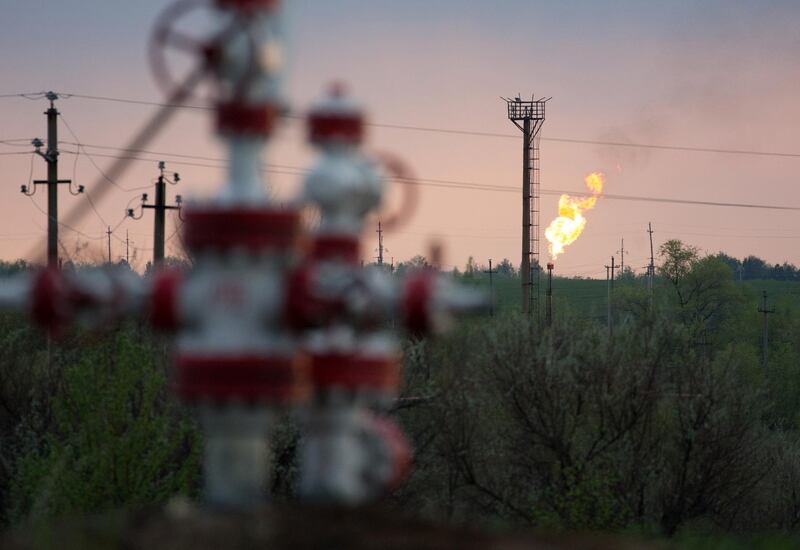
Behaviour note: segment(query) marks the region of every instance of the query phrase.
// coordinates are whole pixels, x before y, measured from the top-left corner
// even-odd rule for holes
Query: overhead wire
[[[78,137],[62,114],[58,113],[65,126],[75,140],[74,144],[78,147],[78,151],[74,154],[78,155],[82,152],[89,160],[98,172],[103,178],[114,186],[123,191],[129,192],[132,191],[123,187],[114,180],[110,178],[94,160],[91,155],[86,150]]]
[[[0,144],[6,145],[12,147],[30,147],[32,139],[27,138],[11,138],[7,139],[0,140]]]
[[[704,206],[728,207],[775,210],[800,211],[800,206],[778,205],[698,200],[616,194],[604,194],[599,197],[608,200],[618,200],[665,203]],[[389,181],[396,181],[408,184],[432,187],[451,188],[480,191],[519,193],[519,187],[503,186],[461,181],[423,178],[412,179],[396,177],[388,177]],[[298,166],[283,165],[278,169],[272,169],[268,163],[263,170],[269,173],[298,176],[305,174],[308,170]],[[584,195],[585,191],[551,189],[542,189],[539,194],[546,195],[559,196],[563,194]],[[124,156],[100,153],[94,153],[95,156],[138,161],[152,162],[153,159],[134,156]],[[220,169],[224,170],[225,166],[183,161],[169,161],[175,164]],[[206,158],[212,163],[222,159]],[[165,152],[162,156],[168,156]],[[151,154],[161,154],[155,152]]]
[[[215,158],[177,153],[168,153],[142,149],[124,149],[107,146],[83,144],[62,115],[62,120],[76,141],[72,143],[78,147],[78,152],[62,151],[76,156],[73,172],[79,156],[82,150],[102,176],[121,190],[129,192],[146,188],[144,186],[127,190],[109,178],[92,158],[94,156],[152,162],[152,159],[95,153],[90,154],[85,147],[129,152],[223,163],[226,159]],[[661,149],[681,151],[787,157],[800,157],[800,153],[695,147],[671,145],[562,138],[541,138],[545,140],[569,143]],[[605,194],[604,199],[652,202],[708,206],[800,211],[798,206],[724,202],[613,194]],[[470,182],[430,179],[406,180],[399,178],[389,178],[407,184],[481,191],[506,192],[518,193],[517,187],[499,186]],[[81,94],[61,93],[60,97],[65,99],[76,98],[146,105],[165,106],[201,110],[212,110],[207,106],[162,103],[124,98]],[[372,123],[373,126],[405,130],[463,134],[489,137],[518,138],[517,134],[504,134],[443,128],[393,124]],[[299,176],[307,172],[304,168],[286,165],[266,165],[265,171],[279,174]],[[46,92],[22,94],[5,94],[0,97],[23,97],[27,99],[40,99]],[[585,194],[580,192],[550,189],[541,190],[542,195]],[[225,166],[209,164],[169,161],[175,164],[220,169]],[[730,237],[763,238],[797,238],[794,236],[778,236],[730,235]],[[27,146],[13,143],[26,138],[1,140],[0,142],[10,146]],[[106,224],[90,197],[86,194],[91,206],[100,219]],[[0,152],[0,155],[29,154],[27,152]],[[697,234],[705,236],[729,237],[724,235]],[[126,216],[114,227],[119,227],[125,220]],[[69,230],[78,231],[66,225]]]
[[[670,151],[734,155],[747,155],[769,157],[800,158],[800,153],[791,152],[736,149],[652,143],[643,143],[620,141],[581,139],[577,138],[540,136],[541,140],[561,143],[661,150]],[[391,129],[437,133],[509,139],[520,139],[520,134],[503,133],[413,125],[371,122],[368,126]],[[186,104],[176,104],[117,97],[59,92],[59,96],[66,99],[74,97],[82,99],[164,107],[206,111],[215,109],[209,106]],[[289,114],[286,118],[303,118],[298,114]]]
[[[57,221],[58,225],[66,229],[82,236],[85,238],[92,240],[98,240],[106,238],[102,235],[98,237],[93,237],[80,230],[77,229],[61,221]],[[38,210],[48,218],[49,221],[52,217],[34,201],[32,197],[28,196],[34,206]]]
[[[34,100],[40,99],[46,96],[47,92],[42,91],[40,92],[18,93],[0,94],[0,98],[6,98],[21,97],[25,99]]]

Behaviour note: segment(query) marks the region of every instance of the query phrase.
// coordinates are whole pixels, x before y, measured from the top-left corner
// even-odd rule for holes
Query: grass
[[[577,278],[553,277],[553,294],[554,308],[558,310],[569,309],[586,318],[592,318],[601,321],[606,318],[608,291],[606,280]],[[740,283],[749,289],[753,300],[760,301],[762,292],[767,290],[769,307],[800,307],[800,283],[792,281],[762,280],[747,280]],[[519,277],[495,275],[492,281],[492,290],[496,312],[520,311],[521,289]],[[472,276],[460,276],[463,283],[489,290],[489,275],[481,274]],[[646,288],[646,282],[643,278],[631,279],[615,281],[615,288],[632,287]],[[544,304],[547,281],[546,277],[542,277],[540,289],[540,301]]]

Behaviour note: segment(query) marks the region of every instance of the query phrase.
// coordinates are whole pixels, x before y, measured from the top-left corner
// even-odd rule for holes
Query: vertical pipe
[[[531,269],[530,260],[531,244],[530,240],[531,216],[530,160],[530,145],[531,141],[530,122],[530,118],[525,118],[523,122],[523,201],[522,224],[522,254],[520,268],[522,291],[522,312],[530,315]]]

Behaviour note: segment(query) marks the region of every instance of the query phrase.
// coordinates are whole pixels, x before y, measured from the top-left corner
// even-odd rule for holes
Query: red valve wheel
[[[180,53],[195,59],[206,73],[210,73],[220,61],[224,44],[238,33],[243,31],[247,39],[247,68],[243,77],[234,83],[232,93],[233,98],[239,97],[256,72],[256,54],[257,47],[245,12],[235,13],[223,30],[208,36],[195,36],[177,28],[179,23],[201,12],[215,13],[214,2],[207,0],[179,0],[166,8],[159,16],[154,27],[148,47],[148,55],[151,68],[158,86],[170,97],[175,93],[184,77],[176,77],[167,60],[169,52]],[[193,94],[194,98],[208,101],[213,98]],[[210,94],[216,99],[219,94],[219,89]]]

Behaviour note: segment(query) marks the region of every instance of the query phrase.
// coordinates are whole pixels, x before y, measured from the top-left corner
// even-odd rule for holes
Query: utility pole
[[[129,241],[128,230],[126,229],[126,263],[129,267],[130,266],[129,259]]]
[[[54,101],[58,99],[58,95],[51,91],[44,95],[51,105],[45,113],[47,117],[47,153],[42,153],[40,149],[44,144],[38,137],[31,141],[35,148],[35,152],[47,162],[47,180],[33,180],[34,188],[29,190],[27,185],[21,185],[21,192],[29,196],[34,195],[37,185],[46,185],[48,195],[47,214],[48,220],[47,231],[48,235],[47,242],[47,264],[49,269],[60,269],[58,253],[58,184],[66,184],[70,185],[72,181],[68,179],[58,179],[58,135],[57,118],[59,113],[55,107]],[[77,195],[84,192],[83,186],[78,186],[78,191],[73,193],[70,186],[70,194]]]
[[[507,102],[508,118],[523,132],[522,209],[522,245],[520,271],[522,288],[522,312],[539,319],[539,285],[540,273],[539,250],[539,197],[540,193],[539,142],[538,135],[545,118],[545,104],[551,98],[535,100],[532,95],[531,101],[523,101],[519,95],[515,99],[502,98]]]
[[[383,267],[383,255],[384,251],[383,242],[383,231],[381,226],[381,222],[379,219],[378,224],[378,228],[376,232],[378,235],[378,253],[377,260],[378,266]]]
[[[758,308],[758,312],[763,313],[763,324],[762,347],[762,360],[763,368],[767,369],[768,357],[768,315],[775,312],[775,308],[771,309],[767,308],[767,291],[762,291],[762,305]]]
[[[175,196],[175,205],[166,205],[166,182],[175,185],[180,181],[180,177],[178,173],[173,173],[173,178],[171,181],[165,174],[165,162],[160,160],[158,165],[160,173],[156,183],[156,197],[155,204],[147,204],[148,196],[146,193],[142,195],[142,212],[138,217],[134,215],[134,209],[128,209],[128,216],[140,220],[146,207],[154,210],[154,234],[153,257],[153,265],[157,266],[163,263],[165,247],[165,215],[167,210],[176,210],[180,211],[182,202],[180,194]]]
[[[607,325],[609,337],[611,337],[612,333],[611,308],[611,298],[610,273],[610,266],[606,265],[607,291]]]
[[[489,269],[483,272],[488,273],[489,277],[490,291],[490,316],[494,315],[495,302],[494,298],[493,285],[493,274],[498,272],[492,268],[492,259],[489,259]]]
[[[621,238],[620,259],[621,257],[620,266],[620,273],[624,275],[624,256],[627,251],[624,248],[624,238],[625,237]]]
[[[653,238],[652,240],[653,232],[650,221],[648,223],[648,229],[650,245],[650,262],[648,266],[648,290],[650,305],[652,308],[653,300],[654,272],[655,272],[654,259]]]
[[[613,333],[613,326],[612,303],[613,292],[614,274],[615,270],[619,268],[615,264],[615,258],[612,254],[611,261],[611,265],[606,265],[607,275],[607,319],[609,338]]]
[[[552,325],[553,318],[552,303],[552,275],[554,267],[554,263],[550,261],[547,265],[548,275],[548,283],[546,297],[546,324],[548,327]]]
[[[615,258],[612,254],[611,260],[611,264],[610,268],[611,270],[611,279],[610,277],[612,292],[613,290],[614,283],[615,277],[615,270],[620,268],[620,267],[615,265]]]
[[[110,264],[112,263],[111,250],[111,239],[112,231],[110,226],[108,226],[106,234],[107,234],[108,252],[108,263]]]

